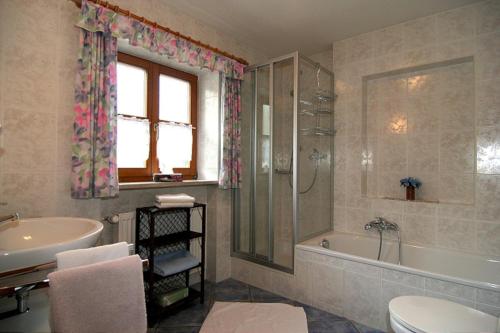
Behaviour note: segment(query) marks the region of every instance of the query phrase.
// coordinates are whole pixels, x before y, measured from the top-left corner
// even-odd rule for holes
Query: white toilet
[[[496,333],[500,332],[500,319],[493,316],[457,303],[435,298],[419,296],[403,296],[392,299],[389,304],[390,320],[391,326],[395,333],[463,333],[467,332]]]

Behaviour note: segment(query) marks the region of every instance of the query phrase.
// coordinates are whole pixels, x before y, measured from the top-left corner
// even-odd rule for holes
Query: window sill
[[[119,183],[119,190],[137,190],[146,189],[165,188],[180,187],[203,186],[209,186],[218,184],[218,180],[185,180],[181,182],[139,182]]]

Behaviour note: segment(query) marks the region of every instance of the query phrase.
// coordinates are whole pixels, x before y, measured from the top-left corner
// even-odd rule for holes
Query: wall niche
[[[418,178],[424,184],[417,190],[416,199],[420,201],[466,204],[474,204],[474,183],[476,152],[474,93],[474,64],[472,56],[454,60],[377,74],[363,77],[363,117],[362,121],[363,147],[362,163],[363,167],[362,191],[366,197],[405,200],[405,190],[400,185],[399,180],[409,176]]]

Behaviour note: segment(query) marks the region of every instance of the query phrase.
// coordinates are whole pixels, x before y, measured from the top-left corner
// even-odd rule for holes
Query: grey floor
[[[203,322],[211,307],[215,301],[267,302],[280,302],[303,307],[306,313],[308,324],[309,333],[380,333],[382,332],[354,322],[342,317],[337,316],[303,304],[290,300],[277,295],[232,279],[228,279],[215,285],[208,283],[206,285],[206,295],[205,304],[194,303],[189,307],[179,312],[160,321],[151,331],[157,333],[191,333],[198,332]]]

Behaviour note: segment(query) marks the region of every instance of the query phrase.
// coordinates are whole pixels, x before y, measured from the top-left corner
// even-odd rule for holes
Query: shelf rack
[[[168,208],[144,207],[136,209],[136,252],[141,258],[149,260],[149,269],[144,272],[144,279],[148,317],[148,325],[151,326],[164,316],[176,312],[198,298],[203,305],[204,299],[205,257],[206,213],[206,204],[195,203],[193,207],[174,207]],[[188,268],[163,276],[155,272],[155,257],[178,251],[191,251],[191,240],[199,239],[201,259],[197,265],[193,265]],[[170,305],[163,307],[155,303],[157,297],[181,288],[188,288],[188,296]],[[199,269],[200,275],[200,291],[193,288],[189,284],[190,272],[195,269]],[[201,232],[191,230],[192,224],[192,215],[196,210],[201,211]]]

